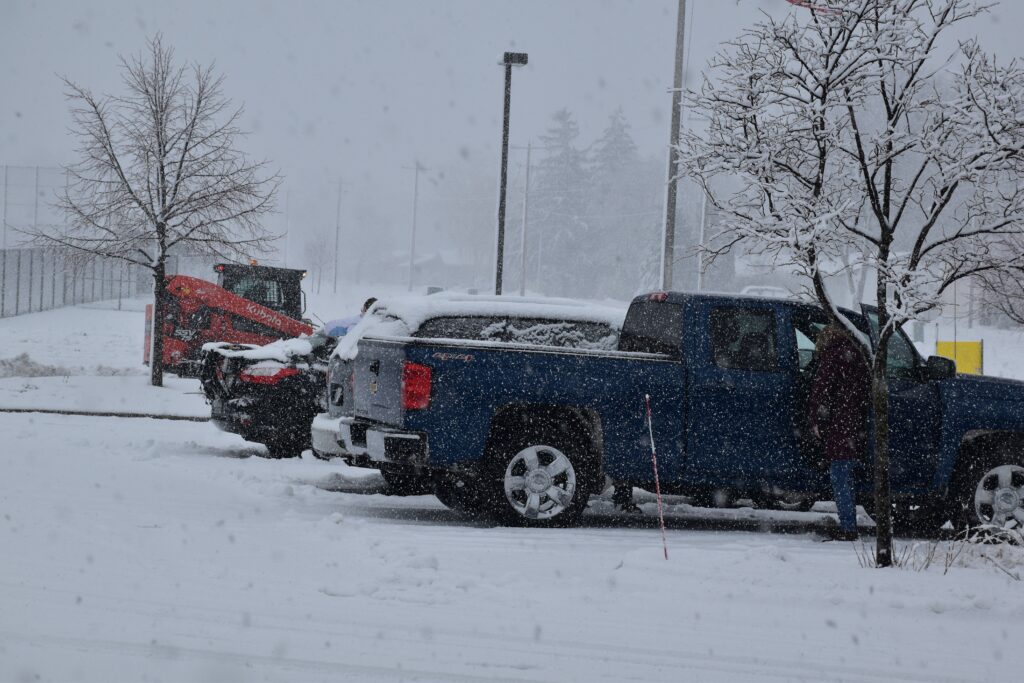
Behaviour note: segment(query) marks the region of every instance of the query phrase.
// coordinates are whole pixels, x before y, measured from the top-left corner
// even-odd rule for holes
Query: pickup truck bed
[[[645,481],[651,477],[648,440],[643,398],[647,393],[659,411],[681,405],[685,390],[685,374],[682,361],[654,354],[580,350],[573,351],[424,340],[397,340],[366,339],[361,342],[355,368],[354,416],[399,432],[419,434],[419,450],[413,459],[421,467],[451,469],[476,463],[487,446],[492,421],[505,414],[535,405],[541,395],[546,406],[569,406],[562,418],[592,425],[608,425],[601,435],[603,470],[616,479]],[[431,368],[429,410],[403,408],[400,392],[403,369],[410,363]],[[657,441],[677,441],[683,437],[682,421],[655,423]],[[382,445],[413,455],[407,438],[385,437]],[[673,477],[677,463],[667,459],[662,476]],[[390,460],[388,452],[370,451],[371,458]],[[465,387],[480,387],[470,396],[465,395]],[[381,444],[380,437],[370,437],[375,448]]]

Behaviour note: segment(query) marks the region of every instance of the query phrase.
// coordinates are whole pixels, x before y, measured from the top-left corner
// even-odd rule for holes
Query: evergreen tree
[[[587,212],[592,247],[588,259],[589,272],[599,274],[591,279],[590,296],[626,298],[649,285],[643,273],[651,261],[648,246],[657,247],[659,218],[657,189],[661,187],[657,173],[651,175],[652,164],[645,162],[639,155],[622,110],[618,109],[611,115],[607,126],[592,148],[590,155],[590,181]],[[623,249],[625,244],[634,244],[637,248]]]
[[[583,294],[583,288],[576,284],[580,253],[586,250],[586,224],[583,218],[585,204],[586,176],[583,153],[577,147],[579,128],[570,111],[562,108],[553,115],[551,125],[541,139],[544,156],[537,165],[536,180],[531,194],[533,221],[532,251],[536,272],[532,279],[533,285],[545,293],[569,296]]]

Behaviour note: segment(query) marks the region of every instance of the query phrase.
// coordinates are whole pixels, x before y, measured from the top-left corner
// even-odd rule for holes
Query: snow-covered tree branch
[[[960,279],[985,276],[990,279],[1018,274],[1024,262],[1024,198],[1018,181],[1024,168],[1024,71],[1016,61],[1003,63],[982,51],[976,40],[952,43],[950,29],[980,15],[986,8],[970,0],[827,0],[793,12],[782,20],[767,17],[736,39],[709,63],[700,92],[690,93],[690,109],[706,123],[706,129],[689,132],[681,142],[685,175],[698,182],[714,205],[728,218],[709,242],[729,246],[740,243],[799,273],[823,306],[861,340],[873,363],[877,507],[888,510],[887,389],[885,372],[889,339],[901,325],[941,306],[944,292]],[[874,345],[839,310],[827,279],[855,263],[866,264],[876,274],[871,302],[879,307]],[[891,529],[888,518],[879,524],[879,564],[887,565],[891,554]]]

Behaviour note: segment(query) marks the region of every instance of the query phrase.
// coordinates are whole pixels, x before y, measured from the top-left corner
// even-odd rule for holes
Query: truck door
[[[887,380],[889,392],[890,475],[893,489],[908,491],[931,482],[938,466],[941,417],[941,405],[937,384],[929,382],[924,371],[924,362],[903,330],[896,331],[890,340],[887,361]],[[877,313],[873,308],[864,307],[864,312],[870,324],[873,343],[877,345],[878,333]]]
[[[777,482],[780,473],[790,470],[799,453],[791,422],[795,378],[781,363],[782,342],[785,333],[777,305],[770,302],[745,302],[711,301],[698,309],[695,324],[706,333],[693,335],[690,387],[692,412],[688,439],[686,480],[703,485],[758,489]]]

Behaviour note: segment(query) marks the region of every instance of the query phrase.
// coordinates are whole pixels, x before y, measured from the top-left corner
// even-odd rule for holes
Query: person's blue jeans
[[[836,460],[831,463],[830,471],[832,487],[838,514],[840,527],[844,531],[855,532],[857,528],[856,519],[856,508],[853,493],[853,473],[855,464],[855,460]]]

